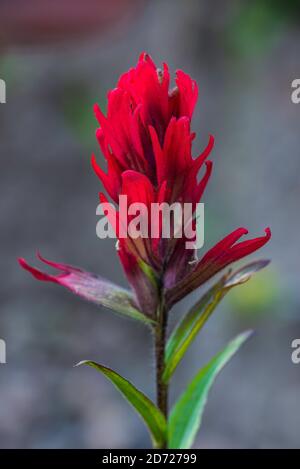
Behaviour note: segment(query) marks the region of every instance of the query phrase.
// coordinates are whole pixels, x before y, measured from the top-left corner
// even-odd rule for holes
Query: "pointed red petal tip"
[[[49,260],[42,256],[38,250],[37,249],[36,255],[39,260],[44,263],[56,269],[61,271],[64,275],[64,273],[67,274],[74,271],[78,272],[82,272],[82,270],[80,268],[66,264],[62,263],[57,263]],[[62,275],[60,274],[59,274],[60,276]]]
[[[204,175],[198,185],[196,191],[197,196],[196,197],[196,201],[200,201],[203,194],[205,190],[209,180],[212,173],[213,166],[213,162],[209,160],[205,162],[205,164],[206,170]]]
[[[213,167],[213,162],[211,160],[207,160],[205,163],[205,164],[207,171],[211,172]]]
[[[103,178],[104,180],[106,175],[107,177],[107,175],[98,164],[96,160],[96,158],[94,154],[92,154],[91,157],[91,164],[93,169],[95,173],[99,178],[101,181],[102,182],[103,182]]]
[[[100,108],[98,104],[99,103],[95,103],[93,106],[93,110],[95,115],[97,115],[98,111],[99,113]]]
[[[82,273],[82,270],[77,267],[71,266],[67,264],[53,262],[45,258],[37,251],[36,255],[39,260],[44,263],[60,271],[55,274],[49,274],[38,269],[28,264],[24,258],[19,258],[18,261],[21,267],[30,272],[33,276],[39,280],[44,281],[49,281],[57,283],[62,283],[63,279],[68,276],[72,273]]]
[[[105,117],[101,110],[100,106],[96,103],[95,103],[93,107],[95,117],[101,126],[101,121],[102,123],[104,118],[105,120]]]
[[[51,281],[57,283],[58,283],[58,281],[55,276],[45,273],[35,268],[28,264],[24,258],[18,258],[18,261],[21,267],[25,270],[29,272],[37,279],[43,281]]]
[[[140,53],[139,60],[137,61],[142,61],[146,60],[148,54],[144,51]]]
[[[269,227],[268,227],[263,231],[265,231],[265,235],[250,239],[251,240],[246,240],[239,243],[233,245],[230,250],[232,253],[238,251],[242,251],[240,250],[245,249],[245,252],[249,252],[249,253],[253,252],[263,246],[268,242],[271,237],[271,231]]]
[[[213,135],[210,134],[209,136],[209,140],[208,144],[203,153],[207,153],[207,155],[209,155],[213,148],[215,143],[215,139]]]
[[[270,239],[272,235],[270,227],[266,227],[268,228],[265,228],[265,231],[267,239],[268,240]]]
[[[215,141],[215,140],[214,136],[210,134],[209,136],[209,140],[205,148],[202,152],[194,161],[197,162],[197,167],[199,168],[201,165],[210,154],[214,147]]]
[[[138,62],[147,62],[154,66],[156,69],[156,67],[151,57],[148,53],[144,51],[140,54]]]
[[[95,172],[96,172],[96,171],[95,167],[96,169],[98,165],[97,164],[95,154],[92,154],[91,157],[91,165]]]
[[[99,192],[99,199],[100,203],[109,203],[109,202],[105,194],[101,192]]]

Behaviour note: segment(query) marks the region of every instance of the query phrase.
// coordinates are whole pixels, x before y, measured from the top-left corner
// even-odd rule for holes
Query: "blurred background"
[[[291,341],[300,337],[299,256],[299,208],[300,186],[299,129],[300,107],[291,102],[291,81],[299,76],[300,7],[298,1],[260,0],[203,1],[157,0],[59,0],[0,0],[0,76],[7,84],[7,103],[0,105],[1,254],[0,311],[0,337],[7,343],[7,364],[0,366],[0,448],[127,448],[150,447],[148,435],[139,419],[110,384],[92,369],[74,369],[73,365],[83,359],[93,359],[114,368],[154,399],[154,371],[151,339],[142,326],[118,317],[106,310],[84,302],[53,284],[39,283],[19,268],[16,258],[21,255],[34,264],[36,248],[51,260],[69,263],[103,275],[125,286],[126,282],[116,256],[114,241],[96,239],[96,208],[100,184],[90,167],[90,155],[94,150],[102,161],[94,135],[97,125],[91,108],[96,101],[105,108],[107,91],[114,86],[120,74],[135,64],[141,51],[147,50],[158,64],[167,60],[172,71],[182,68],[199,83],[199,100],[193,124],[197,137],[194,146],[195,155],[205,146],[210,132],[215,136],[214,173],[204,198],[206,205],[206,249],[236,227],[245,225],[252,236],[261,235],[265,226],[272,226],[273,238],[263,251],[252,258],[270,257],[273,264],[248,283],[230,293],[192,346],[176,373],[172,387],[173,401],[201,366],[239,331],[254,327],[256,333],[221,374],[212,390],[195,447],[203,448],[300,448],[300,367],[291,362]],[[176,307],[172,315],[173,322],[202,294],[198,291]]]

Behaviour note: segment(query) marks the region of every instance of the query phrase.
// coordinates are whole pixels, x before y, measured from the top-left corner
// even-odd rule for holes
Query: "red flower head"
[[[107,117],[103,114],[98,105],[94,108],[100,126],[96,133],[99,144],[107,163],[107,173],[99,167],[93,155],[92,164],[107,193],[114,202],[119,205],[119,195],[127,195],[128,205],[137,202],[142,203],[150,209],[145,216],[148,220],[151,205],[155,202],[180,203],[191,203],[194,211],[196,204],[200,201],[212,171],[212,163],[207,159],[213,147],[214,138],[210,135],[206,149],[196,158],[192,158],[192,144],[195,134],[191,132],[191,121],[198,95],[197,83],[182,71],[176,71],[175,88],[169,90],[170,80],[168,67],[165,63],[162,69],[158,69],[148,54],[142,53],[136,66],[120,77],[116,87],[108,93]],[[245,228],[238,228],[213,247],[200,260],[195,261],[195,250],[185,248],[185,237],[176,238],[173,232],[168,240],[161,238],[161,220],[156,220],[159,234],[155,237],[121,237],[118,228],[116,233],[119,237],[118,253],[128,279],[135,293],[135,305],[148,316],[155,318],[157,304],[162,290],[168,308],[231,263],[240,259],[262,247],[269,239],[271,235],[268,227],[264,236],[247,241],[237,242],[247,232]],[[57,277],[45,275],[32,268],[22,261],[22,266],[32,272],[38,279],[55,281],[75,290],[71,285],[74,275],[78,281],[78,275],[69,266],[65,268],[57,264],[58,268],[64,272]],[[99,199],[102,203],[107,202],[106,196],[102,192]],[[204,173],[198,181],[198,174],[204,168]],[[117,217],[122,217],[122,213],[116,213]],[[80,271],[80,280],[84,272]],[[194,225],[195,221],[189,221]]]
[[[146,175],[154,186],[161,184],[163,179],[178,175],[186,166],[191,164],[189,152],[192,136],[189,128],[190,122],[197,99],[198,91],[195,81],[181,71],[177,72],[176,87],[169,93],[169,74],[168,67],[165,63],[162,70],[158,69],[148,54],[142,53],[137,66],[121,76],[115,89],[109,92],[107,118],[103,114],[97,104],[94,111],[101,127],[97,131],[97,137],[103,153],[108,163],[108,173],[106,174],[98,167],[94,157],[93,162],[94,168],[112,199],[117,202],[122,186],[122,174],[127,170],[133,170]],[[169,154],[174,150],[179,153],[171,159]],[[175,139],[182,139],[182,145],[178,147]],[[165,157],[161,159],[161,150],[160,146],[164,148]]]
[[[106,118],[96,104],[95,111],[100,127],[97,131],[97,137],[108,166],[107,174],[97,165],[95,156],[92,157],[92,165],[111,198],[118,203],[120,193],[128,196],[128,203],[143,202],[149,207],[153,202],[184,203],[191,202],[195,205],[201,198],[212,171],[212,161],[206,161],[213,147],[214,139],[211,135],[206,148],[196,159],[192,158],[192,144],[195,134],[191,132],[191,120],[198,95],[197,83],[182,71],[176,71],[176,87],[170,91],[169,86],[170,80],[168,67],[165,63],[162,70],[157,68],[149,55],[142,53],[137,66],[121,76],[116,88],[108,93],[108,110]],[[235,244],[240,237],[248,232],[242,228],[235,231],[215,246],[198,262],[191,265],[190,261],[194,258],[195,253],[185,248],[185,239],[176,240],[134,239],[120,239],[119,251],[120,257],[131,284],[135,287],[135,281],[145,273],[133,276],[132,266],[141,261],[151,266],[166,289],[171,304],[201,284],[227,265],[251,253],[267,242],[270,236],[270,231],[266,229],[266,236],[238,244]],[[207,166],[204,175],[198,183],[197,176],[203,165]],[[107,202],[106,197],[100,193],[100,201]]]

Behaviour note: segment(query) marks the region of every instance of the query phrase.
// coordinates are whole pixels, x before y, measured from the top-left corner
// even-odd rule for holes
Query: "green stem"
[[[157,403],[158,407],[166,418],[167,420],[168,414],[168,384],[165,384],[163,380],[163,375],[165,367],[165,348],[166,344],[167,322],[167,311],[164,305],[164,301],[161,301],[158,309],[158,313],[157,317],[158,321],[155,330],[155,345],[156,367],[156,381]],[[161,448],[165,450],[167,442],[164,443],[166,444]]]

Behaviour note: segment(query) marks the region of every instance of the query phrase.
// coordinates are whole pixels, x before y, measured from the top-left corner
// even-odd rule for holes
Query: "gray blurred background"
[[[97,240],[95,232],[99,182],[90,167],[90,155],[94,150],[102,161],[94,135],[97,125],[91,108],[96,101],[105,108],[106,91],[114,86],[120,74],[135,64],[141,51],[149,52],[157,64],[167,60],[172,71],[182,67],[199,83],[199,100],[193,124],[197,137],[194,146],[195,155],[205,146],[209,132],[215,136],[214,172],[204,199],[206,206],[206,249],[237,226],[246,226],[252,236],[261,235],[266,226],[272,227],[273,239],[256,257],[272,257],[272,265],[246,285],[229,294],[190,349],[176,373],[172,387],[173,400],[204,363],[239,331],[254,327],[256,333],[219,377],[211,393],[196,444],[200,448],[300,448],[300,367],[291,362],[291,340],[300,337],[299,257],[299,206],[300,188],[299,129],[300,107],[291,102],[291,81],[299,76],[299,1],[257,0],[248,1],[104,0],[69,1],[0,0],[0,77],[7,82],[7,103],[0,105],[1,230],[0,337],[7,342],[7,364],[0,366],[0,448],[122,448],[149,447],[150,443],[144,426],[111,384],[93,370],[72,368],[81,359],[92,359],[113,367],[154,399],[154,370],[151,338],[143,327],[79,299],[53,284],[39,283],[18,267],[18,255],[37,265],[34,255],[37,248],[49,259],[77,265],[122,284],[126,283],[111,240]],[[202,292],[198,291],[174,309],[172,322],[182,314]]]

